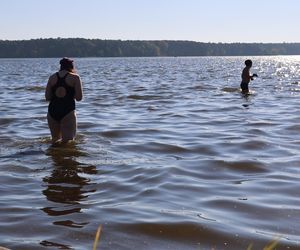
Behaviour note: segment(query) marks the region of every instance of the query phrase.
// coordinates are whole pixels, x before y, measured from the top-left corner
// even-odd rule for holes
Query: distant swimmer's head
[[[247,67],[251,67],[252,65],[252,61],[248,59],[248,60],[245,61],[245,64]]]
[[[61,59],[60,62],[60,70],[66,70],[70,72],[75,72],[75,70],[73,60],[72,60],[68,58],[65,57]]]

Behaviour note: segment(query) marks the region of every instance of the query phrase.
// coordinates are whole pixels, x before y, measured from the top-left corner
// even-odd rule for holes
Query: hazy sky
[[[14,40],[38,38],[54,38],[58,37],[67,38],[73,37],[108,39],[137,40],[188,40],[208,42],[300,42],[300,0],[254,0],[250,1],[242,0],[105,0],[53,0],[49,1],[43,0],[0,0],[0,40]]]

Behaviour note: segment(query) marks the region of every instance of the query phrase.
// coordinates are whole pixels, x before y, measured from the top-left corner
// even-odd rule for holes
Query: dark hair
[[[72,60],[68,58],[65,57],[61,59],[60,62],[60,70],[66,70],[70,72],[74,72],[74,67],[73,60]]]
[[[253,66],[252,65],[252,61],[248,59],[248,60],[245,61],[245,65],[249,67]]]

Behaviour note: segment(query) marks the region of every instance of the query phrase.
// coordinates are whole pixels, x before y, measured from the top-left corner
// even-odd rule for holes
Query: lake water
[[[64,147],[51,147],[49,131],[46,120],[47,104],[44,98],[44,90],[49,75],[58,69],[58,59],[0,59],[0,245],[12,249],[22,250],[49,249],[92,249],[97,227],[103,225],[98,249],[148,249],[196,250],[215,249],[247,249],[252,243],[253,249],[261,249],[273,240],[280,239],[276,249],[300,249],[300,64],[300,56],[285,57],[252,57],[253,63],[252,71],[260,76],[249,85],[254,94],[246,97],[239,92],[240,76],[245,57],[160,58],[96,58],[74,59],[84,86],[84,101],[77,103],[78,125],[78,135],[75,143]]]

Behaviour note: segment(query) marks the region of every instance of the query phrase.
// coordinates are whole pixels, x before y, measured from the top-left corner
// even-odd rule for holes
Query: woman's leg
[[[61,128],[60,123],[55,120],[48,114],[47,115],[48,125],[50,130],[52,139],[52,143],[55,143],[60,140],[62,136],[61,135]]]
[[[76,114],[75,110],[67,114],[61,121],[61,126],[62,142],[64,143],[75,139],[76,134],[77,124]]]

